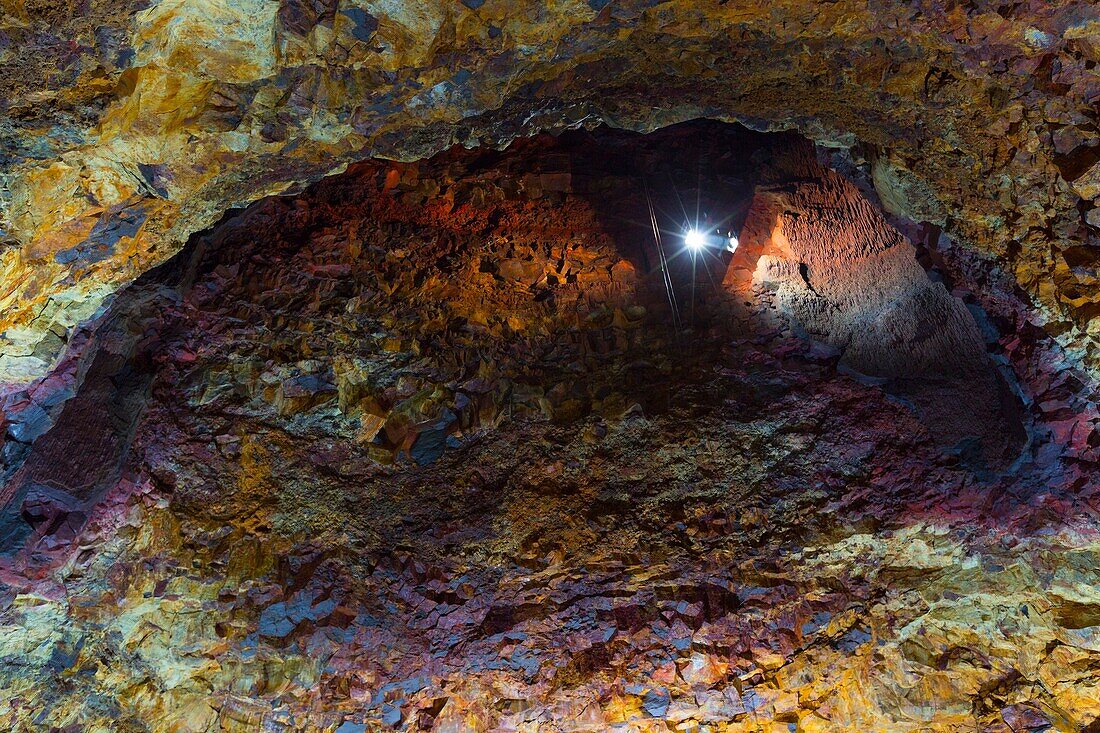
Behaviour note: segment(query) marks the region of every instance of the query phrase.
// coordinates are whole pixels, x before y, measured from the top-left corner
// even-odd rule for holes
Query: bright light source
[[[739,244],[739,239],[735,236],[731,235],[728,239],[727,245],[727,249],[730,253],[735,252]]]
[[[695,229],[689,229],[684,236],[684,243],[689,249],[697,251],[706,246],[707,238],[705,234]]]

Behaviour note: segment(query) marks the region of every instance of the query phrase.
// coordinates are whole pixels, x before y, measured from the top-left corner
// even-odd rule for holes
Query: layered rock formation
[[[96,313],[110,293],[176,252],[191,233],[213,224],[226,209],[294,188],[370,155],[408,159],[427,156],[456,142],[497,146],[535,130],[607,123],[644,130],[695,117],[737,119],[763,129],[795,129],[851,155],[868,167],[889,211],[943,227],[960,245],[995,258],[1024,290],[1033,324],[1058,338],[1074,360],[1096,367],[1100,153],[1096,112],[1100,95],[1100,16],[1091,0],[838,0],[834,2],[731,0],[522,0],[316,0],[163,0],[91,0],[78,8],[28,0],[4,0],[0,20],[0,73],[7,84],[0,106],[0,380],[23,384],[42,376],[56,363],[79,323]]]
[[[17,731],[668,731],[1090,731],[1100,724],[1100,598],[1096,573],[1100,431],[1088,379],[1032,319],[1011,277],[927,225],[888,221],[850,161],[795,137],[702,123],[642,137],[605,130],[523,140],[504,152],[456,150],[414,163],[364,162],[293,197],[267,199],[224,221],[118,295],[102,318],[75,333],[67,357],[48,378],[6,396],[0,605],[0,719]],[[736,253],[682,254],[675,235],[704,214],[741,233]],[[665,232],[665,271],[650,227],[648,197]]]

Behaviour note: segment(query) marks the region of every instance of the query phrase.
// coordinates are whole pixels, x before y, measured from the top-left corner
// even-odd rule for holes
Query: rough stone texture
[[[604,131],[521,142],[505,153],[454,151],[422,163],[365,162],[292,198],[267,199],[192,241],[181,254],[119,294],[105,317],[77,334],[67,360],[49,377],[4,402],[5,553],[0,560],[0,719],[14,731],[543,731],[946,732],[1095,731],[1100,719],[1099,418],[1085,384],[1013,294],[1014,279],[923,225],[902,236],[803,140],[697,125],[640,139]],[[732,255],[675,256],[669,265],[685,330],[675,331],[646,217],[647,187],[666,230],[679,231],[693,206],[746,232]],[[1017,392],[999,408],[970,406],[998,378]],[[964,440],[936,417],[951,409],[971,417]],[[807,305],[809,287],[834,306],[826,319]],[[900,324],[849,337],[858,323]],[[879,339],[873,360],[852,344]],[[831,227],[799,224],[811,210]],[[780,280],[756,276],[785,261]],[[845,302],[843,284],[859,289],[859,303]],[[933,318],[934,338],[914,337]]]
[[[2,0],[0,25],[0,236],[0,380],[22,384],[44,375],[57,360],[77,324],[98,312],[106,296],[179,249],[189,234],[213,224],[226,209],[299,186],[370,155],[408,159],[428,155],[455,143],[499,145],[533,131],[599,122],[645,130],[698,116],[738,120],[763,128],[792,128],[872,162],[888,210],[943,225],[956,242],[996,258],[1023,288],[1034,324],[1059,338],[1072,360],[1095,370],[1100,309],[1096,212],[1099,191],[1100,12],[1091,0],[784,0],[764,3],[757,0],[417,0],[409,3],[386,0],[87,0],[71,7],[37,0]]]
[[[811,165],[805,180],[768,187],[757,192],[739,235],[745,263],[755,262],[754,285],[774,292],[775,305],[809,336],[837,349],[840,367],[859,377],[888,384],[891,393],[910,401],[943,442],[958,443],[974,435],[975,425],[985,425],[983,453],[995,464],[1009,463],[1018,452],[1023,430],[1004,413],[1012,398],[1003,380],[992,367],[981,330],[965,304],[928,276],[917,260],[914,247],[840,174]],[[744,273],[734,268],[726,281],[737,285]]]

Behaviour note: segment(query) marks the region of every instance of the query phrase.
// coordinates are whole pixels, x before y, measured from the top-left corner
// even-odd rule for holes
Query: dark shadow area
[[[718,355],[695,359],[696,352],[735,340],[755,341],[760,346],[783,330],[836,355],[840,370],[873,387],[881,388],[915,413],[943,449],[987,480],[1014,463],[1026,441],[1019,400],[987,354],[988,326],[918,267],[917,251],[853,185],[818,161],[813,145],[795,134],[759,134],[736,125],[699,121],[670,127],[648,136],[584,131],[516,143],[509,152],[524,170],[530,170],[563,200],[567,193],[585,198],[622,255],[643,273],[652,309],[664,311],[688,363],[703,365]],[[739,246],[732,254],[714,244],[696,252],[685,246],[685,235],[690,229],[739,237]],[[660,232],[660,246],[653,232],[652,216]]]

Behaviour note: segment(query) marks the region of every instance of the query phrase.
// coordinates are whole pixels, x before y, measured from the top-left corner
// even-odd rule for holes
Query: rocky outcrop
[[[865,381],[886,385],[891,394],[912,404],[942,443],[961,445],[980,436],[984,458],[1001,467],[1012,462],[1024,441],[1009,386],[993,367],[982,332],[966,304],[929,276],[918,262],[915,249],[852,184],[833,172],[818,166],[810,180],[768,186],[757,192],[739,235],[745,269],[754,263],[753,286],[764,289],[796,328],[836,350],[839,368]],[[738,283],[740,272],[734,268],[732,282]]]
[[[0,719],[15,731],[605,731],[952,731],[1089,730],[1100,719],[1096,553],[1098,417],[1083,405],[1083,385],[1038,328],[975,333],[1011,318],[1013,304],[971,251],[902,234],[798,137],[698,124],[643,138],[605,130],[521,141],[505,152],[456,150],[416,163],[365,162],[294,197],[266,199],[193,240],[183,252],[118,295],[105,319],[80,333],[62,370],[4,403],[7,528],[23,523],[0,559]],[[683,255],[675,240],[695,207],[744,234],[736,253]],[[682,328],[675,328],[648,216],[647,190],[663,228]],[[1011,379],[1019,399],[1004,407],[976,404],[993,378]],[[845,302],[836,286],[846,276],[861,297]],[[946,425],[935,418],[951,408],[968,419]],[[853,345],[877,339],[878,362]]]
[[[645,130],[696,117],[741,120],[757,128],[797,130],[830,146],[847,148],[870,168],[889,211],[942,225],[960,245],[995,258],[1023,288],[1033,324],[1058,338],[1073,360],[1095,366],[1100,282],[1097,278],[1100,18],[1089,0],[813,2],[598,0],[564,2],[299,0],[166,0],[153,4],[123,0],[93,0],[71,14],[51,3],[6,0],[0,26],[0,72],[7,83],[0,109],[0,380],[23,384],[48,372],[81,322],[97,313],[112,292],[177,251],[191,233],[211,225],[229,208],[293,189],[371,155],[413,160],[457,143],[499,145],[534,131],[606,123]]]

